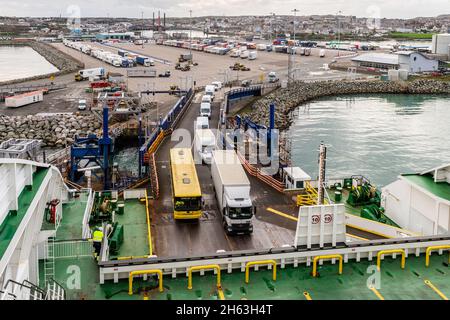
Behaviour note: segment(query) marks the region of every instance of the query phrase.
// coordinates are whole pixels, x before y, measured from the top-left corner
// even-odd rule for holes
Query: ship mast
[[[319,169],[318,190],[318,205],[323,205],[324,203],[324,185],[326,173],[326,153],[327,149],[325,145],[322,143],[320,144],[319,153]]]

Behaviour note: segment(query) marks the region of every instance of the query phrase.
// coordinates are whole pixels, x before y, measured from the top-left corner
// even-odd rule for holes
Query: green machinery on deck
[[[381,194],[379,190],[378,190],[376,186],[372,185],[368,179],[362,176],[351,176],[352,181],[351,188],[349,196],[346,202],[352,206],[361,206],[374,204],[375,205],[380,206],[381,198]],[[348,180],[343,182],[348,188]]]
[[[112,204],[112,197],[110,192],[99,192],[95,194],[94,202],[89,223],[91,225],[108,221],[112,221],[112,215],[113,211]]]
[[[381,205],[381,193],[376,186],[371,184],[369,180],[363,176],[353,176],[348,179],[344,179],[344,187],[349,190],[349,195],[347,201],[348,204],[354,207],[361,207],[360,217],[397,227],[399,226],[384,214],[384,209]]]
[[[113,225],[113,230],[108,240],[109,242],[109,248],[110,252],[112,255],[116,255],[119,251],[120,247],[123,243],[124,239],[124,227],[116,222]]]
[[[384,215],[384,208],[374,204],[369,205],[365,206],[361,209],[361,217],[389,225],[397,227],[399,227],[397,224]]]
[[[91,226],[100,225],[104,223],[109,224],[112,231],[108,233],[108,240],[111,254],[116,255],[124,241],[124,226],[114,221],[114,214],[124,215],[124,203],[117,203],[117,200],[112,198],[111,192],[96,192],[93,206],[89,223]]]

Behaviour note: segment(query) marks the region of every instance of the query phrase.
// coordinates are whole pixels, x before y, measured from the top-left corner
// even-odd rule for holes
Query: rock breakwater
[[[29,115],[25,117],[19,116],[8,117],[4,116],[0,116],[0,142],[13,138],[25,138],[42,140],[42,147],[63,147],[72,144],[76,135],[83,135],[93,133],[102,126],[95,116],[91,115],[86,116],[78,115],[61,114],[59,115],[54,115],[50,117]]]

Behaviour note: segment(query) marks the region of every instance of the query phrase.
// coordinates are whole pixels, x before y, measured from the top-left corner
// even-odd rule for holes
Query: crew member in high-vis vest
[[[93,234],[93,239],[92,237],[95,253],[94,251],[94,256],[97,257],[100,255],[102,239],[103,239],[103,233],[101,228],[95,228]]]

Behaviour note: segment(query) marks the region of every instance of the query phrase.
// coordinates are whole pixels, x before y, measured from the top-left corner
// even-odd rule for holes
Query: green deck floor
[[[450,201],[450,185],[446,182],[442,182],[436,183],[431,175],[421,175],[414,174],[410,175],[401,175],[406,179],[416,185],[430,192],[436,196],[446,200]]]
[[[222,283],[223,291],[227,300],[264,300],[279,299],[300,300],[305,299],[302,292],[307,291],[314,300],[378,300],[377,296],[367,287],[367,280],[371,274],[367,272],[368,267],[374,266],[374,262],[365,260],[358,263],[354,261],[344,264],[343,274],[338,276],[337,265],[326,263],[317,269],[321,277],[313,278],[310,273],[312,268],[301,265],[297,268],[290,267],[279,269],[277,281],[271,281],[272,272],[263,268],[258,271],[251,271],[249,284],[244,284],[244,273],[235,271],[231,274],[222,271]],[[194,300],[213,300],[218,298],[215,286],[215,278],[211,271],[202,276],[197,273],[193,279],[193,290],[187,290],[187,277],[180,275],[175,280],[168,276],[164,276],[164,292],[160,294],[156,288],[157,283],[153,279],[145,282],[139,278],[134,280],[134,292],[133,296],[128,296],[128,281],[124,279],[115,285],[112,281],[108,281],[103,285],[98,285],[98,270],[93,259],[89,258],[80,259],[56,259],[56,279],[67,288],[72,273],[69,268],[79,267],[81,272],[81,289],[67,290],[68,299],[93,299],[100,300],[109,299],[120,300],[127,299],[142,300],[146,293],[151,300],[181,299]],[[450,269],[448,263],[448,253],[440,256],[436,254],[431,257],[431,263],[429,268],[425,268],[424,256],[419,257],[409,256],[406,261],[406,267],[403,271],[400,266],[400,258],[394,259],[387,257],[383,260],[381,268],[381,285],[379,292],[387,300],[426,300],[441,299],[438,294],[425,284],[423,280],[430,280],[445,296],[450,297]]]
[[[48,168],[37,168],[37,171],[33,175],[32,186],[26,186],[22,191],[18,198],[18,207],[17,214],[13,214],[10,212],[3,222],[0,227],[0,257],[2,257],[5,252],[14,236],[15,233],[26,213],[29,207],[41,185],[48,171]]]
[[[149,254],[148,233],[146,211],[145,203],[136,199],[134,200],[125,200],[124,215],[116,215],[116,221],[124,226],[124,242],[120,248],[117,256],[120,257],[141,256]]]
[[[63,204],[63,218],[58,228],[56,235],[56,240],[73,240],[82,238],[82,223],[84,212],[86,208],[87,202],[86,196],[82,194],[79,199]]]

